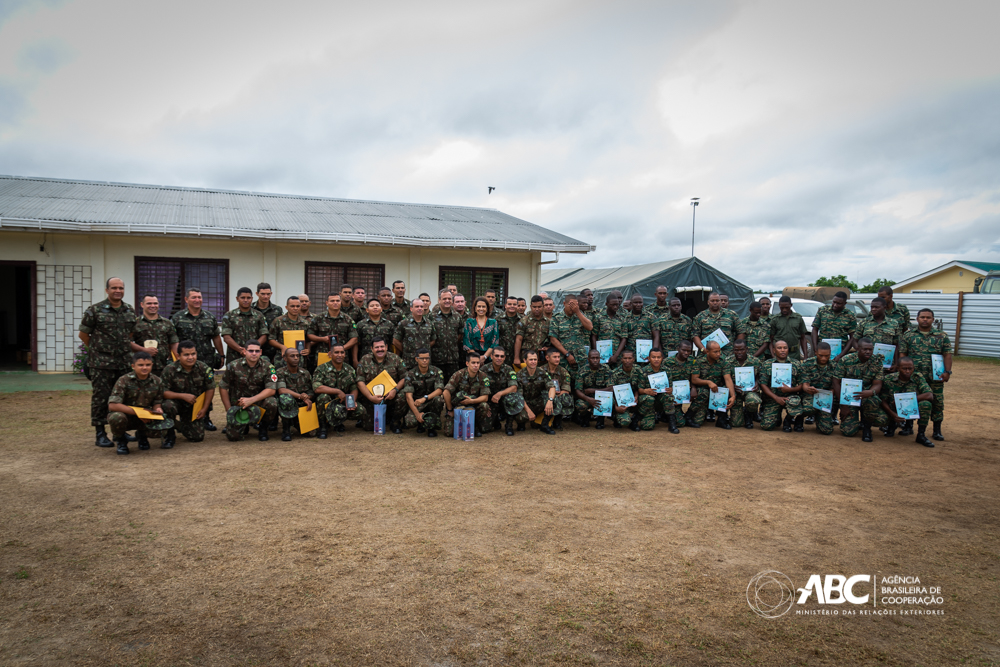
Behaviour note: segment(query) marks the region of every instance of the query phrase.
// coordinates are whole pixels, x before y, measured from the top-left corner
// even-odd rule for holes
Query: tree
[[[826,287],[840,287],[850,289],[852,293],[858,291],[857,284],[849,280],[846,276],[841,274],[829,278],[825,277],[821,277],[814,282],[809,284],[809,286]]]
[[[862,293],[877,293],[880,288],[894,285],[896,281],[881,278],[876,280],[872,283],[864,286],[858,290]]]

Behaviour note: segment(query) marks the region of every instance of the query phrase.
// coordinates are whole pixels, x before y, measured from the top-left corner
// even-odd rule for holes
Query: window
[[[497,293],[497,304],[503,304],[508,292],[508,269],[488,268],[454,267],[441,266],[439,270],[439,289],[443,289],[446,285],[453,284],[457,286],[459,293],[464,295],[470,307],[475,297],[484,296],[487,289],[494,289]]]
[[[322,305],[329,293],[338,293],[342,284],[349,284],[355,287],[364,287],[367,297],[376,296],[379,288],[385,285],[385,266],[371,264],[305,262],[305,291],[310,297],[314,304],[321,304],[318,309],[314,306],[313,312],[322,312]]]
[[[186,307],[184,300],[187,288],[197,288],[202,291],[203,309],[221,319],[227,311],[228,279],[229,260],[135,257],[136,288],[135,307],[139,313],[142,294],[155,293],[160,301],[160,316],[169,317]]]

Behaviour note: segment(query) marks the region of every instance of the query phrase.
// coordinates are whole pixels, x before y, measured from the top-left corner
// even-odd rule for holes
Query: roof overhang
[[[985,276],[988,272],[974,266],[966,264],[960,261],[956,260],[933,269],[926,272],[897,283],[892,286],[894,290],[934,275],[935,274],[953,267],[957,267],[974,272],[979,275]]]

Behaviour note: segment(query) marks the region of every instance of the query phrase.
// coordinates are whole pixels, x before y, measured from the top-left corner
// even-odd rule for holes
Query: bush
[[[74,356],[72,367],[74,373],[85,374],[85,370],[87,363],[87,358],[88,352],[86,346],[82,344],[80,344],[77,351]]]

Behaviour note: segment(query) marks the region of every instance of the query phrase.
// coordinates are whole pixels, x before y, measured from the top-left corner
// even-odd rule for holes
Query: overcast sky
[[[562,255],[559,266],[601,267],[687,257],[691,249],[691,197],[699,197],[697,256],[753,287],[780,287],[842,272],[861,284],[879,277],[901,280],[956,258],[1000,261],[1000,2],[709,2],[353,2],[146,2],[0,0],[0,173],[492,207],[598,246],[591,255]]]

